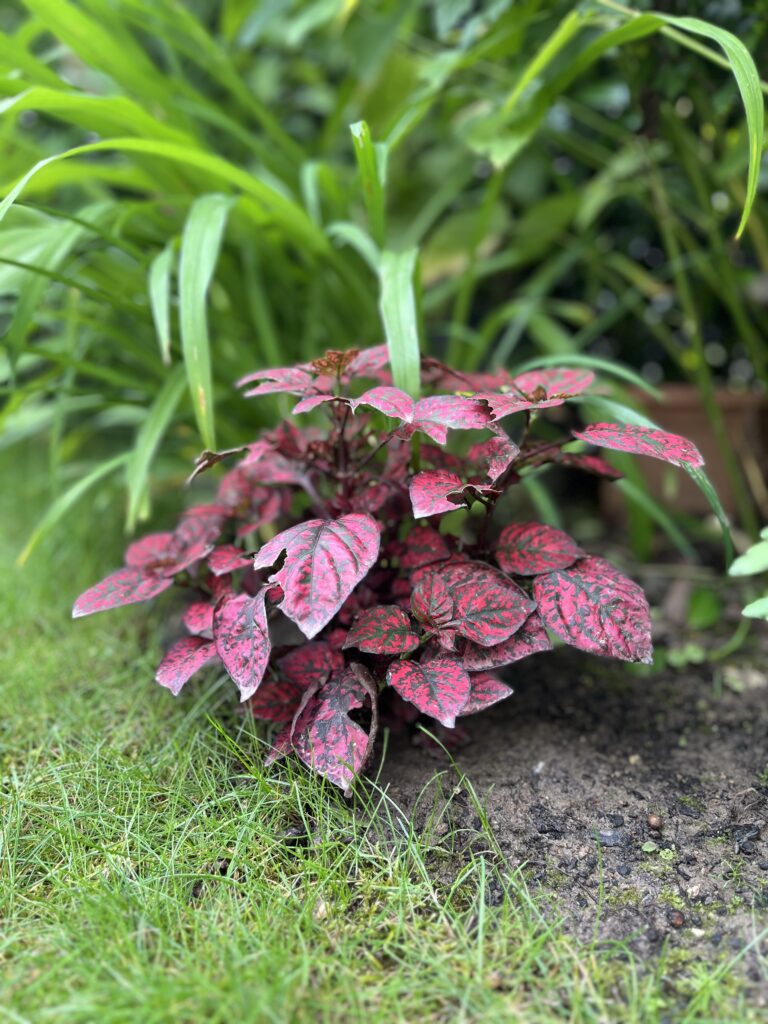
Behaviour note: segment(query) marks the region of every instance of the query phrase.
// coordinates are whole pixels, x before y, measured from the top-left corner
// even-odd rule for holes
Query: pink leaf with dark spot
[[[189,678],[199,670],[218,658],[215,644],[210,640],[195,636],[189,636],[177,641],[166,653],[157,670],[155,678],[159,684],[169,689],[174,695],[178,694]]]
[[[266,445],[262,447],[253,446],[253,451],[242,461],[241,466],[245,468],[257,467],[254,472],[262,484],[296,484],[300,485],[306,480],[306,474],[302,466],[296,462]]]
[[[146,601],[156,596],[171,586],[173,582],[172,578],[159,576],[150,576],[140,569],[134,568],[123,568],[112,573],[80,595],[74,605],[72,613],[73,619],[131,604]]]
[[[506,640],[521,627],[536,606],[517,585],[501,576],[496,577],[483,574],[454,586],[448,583],[455,605],[453,624],[464,637],[482,646],[492,647]]]
[[[334,403],[338,404],[346,400],[333,395],[311,395],[303,398],[292,408],[292,413],[296,415],[308,412],[324,404]]]
[[[449,511],[454,511],[461,505],[461,500],[455,502],[446,497],[450,493],[462,493],[463,483],[456,473],[444,470],[428,470],[415,475],[409,484],[409,490],[414,516],[419,519]]]
[[[240,690],[241,700],[245,700],[256,692],[266,670],[271,648],[266,615],[264,591],[260,591],[255,597],[244,594],[223,598],[214,611],[214,637],[217,651],[228,673]]]
[[[410,531],[405,541],[405,549],[400,558],[400,567],[406,570],[415,569],[448,558],[451,553],[445,538],[432,526],[416,524]]]
[[[481,711],[512,695],[513,690],[490,673],[478,673],[470,676],[471,687],[469,699],[461,712],[461,716],[473,714]]]
[[[397,431],[395,435],[398,439],[409,441],[417,432],[422,432],[433,441],[441,445],[447,443],[447,429],[444,425],[432,422],[428,420],[419,419],[409,423],[404,423]]]
[[[199,600],[188,606],[183,617],[184,626],[192,635],[212,638],[214,605]]]
[[[256,718],[265,721],[281,724],[291,721],[299,706],[303,692],[302,688],[295,683],[288,680],[279,680],[265,679],[257,691],[248,701],[248,709]]]
[[[389,417],[399,419],[409,424],[412,420],[414,413],[414,401],[406,392],[394,387],[380,386],[369,390],[357,399],[351,401],[352,408],[356,411],[360,405],[365,405],[378,411]]]
[[[686,466],[699,467],[704,464],[703,458],[695,445],[681,436],[642,426],[608,423],[591,424],[582,431],[574,431],[574,436],[588,443],[618,451],[649,456],[662,460],[679,467]]]
[[[591,371],[574,369],[541,369],[522,374],[512,380],[509,386],[509,392],[504,394],[482,394],[491,410],[493,421],[520,411],[558,406],[587,389],[594,382],[594,375]]]
[[[285,393],[302,394],[313,385],[313,375],[297,367],[260,370],[247,375],[237,381],[237,386],[241,388],[258,381],[257,386],[245,392],[245,397],[255,397],[266,394],[277,393]]]
[[[486,440],[475,445],[470,449],[468,457],[471,461],[482,465],[490,483],[495,483],[507,470],[519,454],[519,448],[511,440],[501,428],[495,427],[493,436]]]
[[[340,652],[327,641],[315,641],[297,646],[281,658],[278,663],[280,674],[303,690],[315,684],[322,684],[334,673],[344,668],[344,659]]]
[[[200,505],[186,510],[174,533],[174,537],[179,550],[178,559],[173,572],[179,572],[205,557],[209,553],[220,534],[224,524],[230,513],[229,509],[222,505]]]
[[[382,376],[389,377],[389,355],[387,345],[379,345],[360,350],[346,370],[348,374],[352,379],[360,377],[371,377],[377,379]]]
[[[207,564],[211,572],[218,577],[247,567],[252,560],[239,548],[233,545],[223,545],[213,549],[207,558]]]
[[[588,556],[570,568],[535,577],[533,583],[538,610],[546,625],[565,642],[586,651],[629,661],[652,662],[651,624],[648,604],[641,588],[604,559]]]
[[[497,562],[505,572],[516,575],[530,576],[569,566],[586,554],[573,539],[561,530],[538,522],[510,524],[502,530],[497,543],[495,552]]]
[[[453,618],[454,606],[453,599],[446,583],[437,573],[429,573],[416,583],[411,594],[411,606],[414,616],[429,627],[438,628],[447,624]]]
[[[362,707],[368,694],[351,667],[333,676],[314,696],[301,720],[296,722],[293,733],[293,748],[303,762],[341,788],[347,791],[364,764],[368,750],[369,737],[363,728],[349,717],[349,712]]]
[[[358,615],[347,636],[344,648],[354,647],[367,653],[395,655],[412,651],[419,645],[418,637],[411,631],[409,617],[401,608],[394,606],[379,606],[364,611]]]
[[[463,663],[469,672],[476,672],[499,668],[537,653],[552,650],[552,644],[542,621],[537,612],[532,612],[523,625],[515,632],[511,638],[498,645],[487,647],[468,642],[463,652]]]
[[[157,566],[176,561],[178,556],[177,542],[172,532],[150,534],[139,539],[130,544],[125,553],[125,565],[130,568],[151,569]]]
[[[429,421],[441,424],[446,427],[458,429],[484,429],[491,421],[490,409],[481,398],[452,395],[439,395],[421,399],[415,404],[414,421]]]
[[[418,663],[411,661],[395,661],[388,668],[387,681],[404,699],[410,702],[422,712],[429,715],[451,729],[455,724],[455,720],[466,704],[470,693],[470,677],[458,659],[448,656],[440,656],[426,663]]]
[[[254,561],[255,568],[264,568],[274,564],[285,550],[286,556],[283,567],[269,579],[280,584],[285,593],[280,606],[284,613],[295,622],[308,638],[312,638],[332,619],[354,588],[365,576],[377,559],[380,541],[379,527],[374,518],[366,513],[354,513],[335,520],[309,520],[280,533],[261,548]]]

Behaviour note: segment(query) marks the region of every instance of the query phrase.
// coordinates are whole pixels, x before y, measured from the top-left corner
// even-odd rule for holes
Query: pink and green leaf
[[[166,653],[157,670],[155,678],[158,683],[177,695],[188,680],[198,671],[218,659],[216,647],[212,641],[199,636],[190,636],[179,639]]]
[[[215,610],[213,628],[216,649],[229,675],[239,688],[241,700],[246,700],[256,692],[264,676],[271,651],[265,604],[265,595],[263,589],[254,597],[244,594],[222,598]]]
[[[387,673],[387,682],[404,698],[420,710],[450,728],[454,727],[456,717],[460,714],[469,699],[471,687],[469,675],[457,658],[441,655],[428,662],[396,661],[389,666]]]
[[[142,569],[125,567],[112,573],[80,595],[75,602],[72,613],[73,619],[151,599],[173,585],[173,579],[169,577],[147,575]]]
[[[492,674],[485,672],[470,674],[471,688],[469,698],[461,713],[462,717],[482,711],[512,695],[513,690]]]
[[[468,642],[465,647],[462,658],[464,666],[470,673],[499,668],[513,663],[536,653],[552,650],[552,643],[541,619],[537,612],[532,612],[526,621],[509,639],[498,645],[487,647]]]
[[[679,467],[690,466],[696,468],[704,465],[703,457],[694,444],[681,436],[648,427],[628,424],[599,423],[590,425],[581,431],[574,431],[574,437],[594,445],[617,451],[648,456],[662,460]]]
[[[438,629],[445,626],[452,620],[454,612],[454,602],[446,581],[436,572],[427,574],[414,585],[411,595],[411,606],[414,616],[420,621],[429,627]]]
[[[282,532],[265,544],[255,556],[254,568],[265,568],[274,564],[284,551],[286,556],[282,567],[269,578],[283,588],[284,596],[279,608],[311,639],[328,624],[357,584],[364,578],[377,559],[380,545],[380,531],[376,520],[368,513],[354,513],[335,520],[309,520]]]
[[[571,567],[534,577],[533,587],[539,613],[547,627],[565,642],[590,653],[618,658],[622,660],[650,663],[652,659],[651,624],[648,604],[641,588],[600,557],[588,557]]]
[[[344,642],[344,648],[354,647],[366,653],[385,655],[395,655],[411,652],[419,646],[418,636],[411,631],[409,615],[398,606],[378,606],[362,612],[358,615]]]
[[[497,542],[495,552],[497,562],[506,573],[523,576],[531,576],[541,573],[568,567],[586,554],[573,539],[561,530],[538,522],[510,524],[503,529]]]

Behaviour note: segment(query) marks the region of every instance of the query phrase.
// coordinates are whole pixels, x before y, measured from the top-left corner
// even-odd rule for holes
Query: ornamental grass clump
[[[395,728],[424,715],[450,730],[459,718],[483,710],[513,693],[495,671],[552,646],[551,635],[589,653],[648,663],[652,654],[649,608],[641,588],[604,559],[591,555],[563,531],[537,522],[498,523],[493,515],[505,493],[535,468],[555,462],[611,479],[620,474],[598,455],[565,449],[576,437],[593,446],[654,456],[679,466],[700,467],[701,455],[686,439],[646,427],[598,423],[551,440],[536,436],[540,414],[586,392],[594,380],[591,370],[541,369],[513,377],[506,372],[460,375],[433,359],[422,359],[422,386],[432,394],[417,400],[393,386],[385,347],[331,353],[306,365],[254,372],[239,382],[250,396],[280,393],[298,396],[295,414],[324,410],[325,429],[286,421],[243,448],[200,455],[192,478],[221,460],[242,456],[220,481],[214,502],[187,508],[173,532],[150,534],[127,547],[124,566],[81,595],[73,608],[76,617],[146,600],[179,583],[188,599],[183,619],[187,634],[170,646],[157,671],[156,680],[176,695],[200,668],[222,664],[254,717],[280,725],[268,760],[291,754],[347,791],[370,755],[380,720]],[[440,532],[442,515],[478,503],[480,515],[467,516],[458,532]],[[450,432],[470,432],[460,456],[447,447]]]

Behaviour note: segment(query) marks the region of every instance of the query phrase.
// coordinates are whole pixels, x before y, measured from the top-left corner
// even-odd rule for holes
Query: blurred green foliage
[[[263,0],[23,0],[0,11],[0,130],[4,157],[0,233],[0,325],[2,332],[0,447],[37,435],[48,440],[54,488],[77,487],[57,508],[110,479],[126,481],[128,528],[149,512],[150,481],[177,480],[202,446],[241,444],[277,408],[244,403],[232,386],[237,377],[259,365],[291,363],[333,348],[391,342],[401,380],[412,388],[415,344],[464,368],[544,356],[598,355],[632,364],[654,383],[673,375],[694,380],[710,400],[716,373],[743,385],[766,375],[764,331],[768,324],[768,226],[759,180],[763,122],[762,90],[749,54],[762,46],[761,3],[705,3],[698,22],[682,3],[624,5],[613,1],[438,0],[308,0],[290,3]],[[732,239],[752,207],[741,242]]]

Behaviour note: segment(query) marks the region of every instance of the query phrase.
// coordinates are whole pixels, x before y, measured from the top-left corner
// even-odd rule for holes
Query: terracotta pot
[[[736,508],[725,463],[697,388],[689,384],[677,383],[662,386],[662,401],[655,401],[643,392],[634,391],[631,396],[649,417],[663,428],[692,440],[700,450],[705,460],[705,469],[729,515],[736,518]],[[768,518],[768,399],[763,394],[717,389],[716,398],[725,420],[728,434],[757,507]],[[687,474],[656,459],[648,458],[638,460],[653,496],[664,505],[688,514],[707,515],[711,510],[706,499]],[[615,517],[624,516],[620,509],[624,503],[622,495],[608,485],[602,488],[602,502],[605,513]]]

